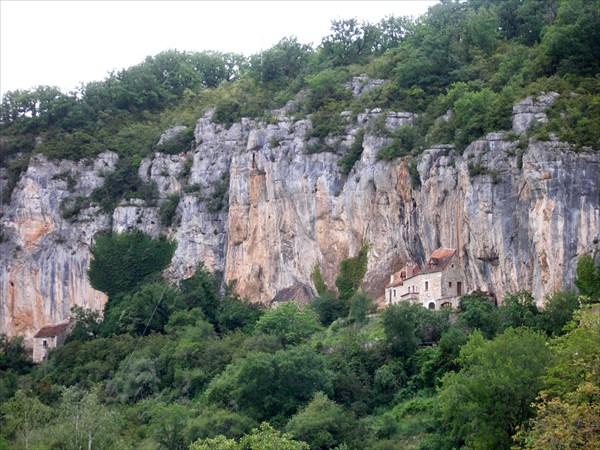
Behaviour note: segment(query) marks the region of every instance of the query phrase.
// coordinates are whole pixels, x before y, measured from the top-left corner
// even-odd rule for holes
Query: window
[[[47,340],[43,340],[42,343],[44,349],[46,349],[48,346]]]
[[[425,286],[424,290],[426,291],[429,290],[429,282],[427,281],[425,281]]]
[[[432,310],[435,309],[435,304],[434,302],[430,302],[428,306],[428,308]]]
[[[451,288],[452,288],[452,282],[450,282],[452,281],[448,282],[448,287]]]
[[[455,264],[453,262],[451,265],[452,270],[453,269],[455,268]]]
[[[393,292],[393,296],[396,297],[396,289],[394,289]]]
[[[452,303],[450,302],[445,302],[441,304],[441,308],[450,308],[452,307]]]

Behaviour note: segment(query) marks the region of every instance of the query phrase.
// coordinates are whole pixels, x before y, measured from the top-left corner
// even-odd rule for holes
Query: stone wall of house
[[[419,300],[422,305],[426,307],[428,306],[430,302],[434,302],[442,296],[442,288],[443,272],[439,271],[437,272],[421,274],[416,276],[417,290],[419,293]]]
[[[462,291],[462,295],[466,293],[466,277],[460,260],[459,260],[456,255],[451,258],[443,273],[440,296],[439,298],[447,298],[459,296],[457,289],[457,283],[461,281]],[[450,287],[449,283],[453,283]]]
[[[50,350],[59,346],[63,344],[68,336],[68,332],[64,331],[57,336],[38,338],[33,338],[33,353],[32,358],[34,362],[39,362],[43,361],[46,355]],[[44,347],[44,340],[46,343],[46,347]]]
[[[37,338],[33,339],[33,354],[32,358],[34,362],[39,362],[43,361],[45,357],[47,352],[51,349],[57,346],[57,337],[45,337],[43,338]],[[44,341],[47,344],[44,348]]]

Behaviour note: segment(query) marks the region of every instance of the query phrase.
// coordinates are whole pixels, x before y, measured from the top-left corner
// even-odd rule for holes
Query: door
[[[457,284],[457,295],[460,296],[462,295],[462,282],[458,281]]]

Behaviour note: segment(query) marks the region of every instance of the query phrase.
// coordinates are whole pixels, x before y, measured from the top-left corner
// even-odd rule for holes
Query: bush
[[[187,127],[186,129],[176,135],[176,136],[160,145],[161,146],[156,145],[156,150],[162,152],[160,153],[175,154],[182,153],[190,150],[190,148],[195,139],[193,127]]]
[[[315,137],[323,139],[329,136],[339,136],[345,132],[345,125],[340,115],[341,111],[340,104],[332,101],[327,101],[323,107],[316,112],[312,114],[311,120],[313,127],[310,131],[307,137]]]
[[[75,220],[79,214],[81,210],[87,208],[90,204],[90,200],[88,197],[81,195],[71,197],[67,197],[62,200],[59,207],[60,214],[63,219],[68,220]]]
[[[398,128],[393,134],[394,137],[392,142],[379,150],[378,157],[385,160],[391,160],[398,157],[409,155],[413,150],[418,148],[421,140],[421,136],[419,131],[417,128],[407,125],[405,125]]]
[[[246,358],[239,359],[211,381],[205,392],[205,399],[209,404],[226,405],[235,404],[240,412],[258,420],[272,420],[280,423],[295,413],[301,405],[306,404],[316,392],[332,393],[332,374],[326,367],[326,360],[307,346],[299,346],[286,350],[281,350],[272,354],[252,351]]]
[[[176,212],[177,212],[177,208],[180,202],[181,196],[179,193],[173,193],[168,195],[166,200],[162,203],[159,209],[159,219],[162,225],[169,227],[173,225],[178,225],[177,217]]]
[[[367,266],[368,251],[369,249],[368,245],[364,244],[362,245],[357,256],[343,260],[340,264],[340,273],[336,280],[336,286],[338,289],[340,301],[347,302],[358,289],[361,285],[366,272]]]
[[[321,328],[318,321],[317,315],[311,309],[301,310],[294,302],[290,301],[286,303],[268,311],[261,317],[256,324],[256,330],[268,334],[273,335],[278,337],[284,347],[296,345],[306,341],[310,336]]]
[[[170,262],[175,250],[176,244],[163,238],[155,239],[139,231],[129,233],[100,235],[91,250],[92,258],[88,272],[88,277],[92,286],[96,289],[106,293],[109,297],[113,297],[117,294],[130,292],[151,275],[160,273]]]
[[[104,185],[93,190],[90,198],[101,207],[106,212],[112,212],[121,200],[136,198],[144,200],[148,204],[153,204],[158,198],[158,190],[155,182],[144,182],[138,175],[138,169],[139,163],[130,158],[119,160],[116,170],[105,175]]]
[[[347,154],[341,157],[338,163],[340,168],[340,172],[345,175],[348,175],[352,169],[355,163],[359,160],[361,156],[363,151],[364,129],[361,129],[356,135],[354,141],[350,147]]]
[[[227,172],[219,181],[215,183],[211,197],[204,197],[209,212],[214,213],[225,212],[228,210],[229,202],[229,175]]]

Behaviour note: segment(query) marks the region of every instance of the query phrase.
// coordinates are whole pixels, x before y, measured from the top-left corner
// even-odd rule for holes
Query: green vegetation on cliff
[[[45,86],[5,93],[0,106],[1,151],[0,163],[8,169],[9,188],[14,185],[32,153],[42,153],[51,158],[84,159],[110,149],[128,160],[122,164],[136,168],[140,160],[155,150],[161,132],[174,125],[187,125],[191,131],[196,120],[212,107],[214,121],[228,126],[246,116],[269,122],[273,117],[270,111],[297,97],[291,113],[298,117],[312,113],[313,125],[312,136],[322,138],[343,133],[345,126],[339,115],[345,109],[355,114],[369,108],[420,113],[413,127],[396,131],[393,144],[382,150],[381,157],[388,159],[410,154],[415,155],[431,144],[452,143],[460,150],[487,132],[509,128],[512,104],[527,96],[555,90],[562,95],[549,112],[550,121],[533,132],[536,137],[546,138],[551,131],[580,149],[600,149],[599,71],[600,67],[599,5],[597,0],[518,0],[456,2],[447,0],[430,8],[427,14],[413,21],[391,16],[376,24],[350,19],[333,21],[330,34],[315,49],[288,37],[260,54],[247,58],[235,54],[184,52],[170,50],[147,58],[138,65],[111,74],[104,80],[85,83],[76,92],[64,93],[57,88]],[[344,83],[361,74],[390,81],[354,99]],[[358,143],[340,162],[341,173],[348,173],[361,151]],[[180,148],[188,146],[192,137],[188,131]],[[96,202],[110,208],[108,202],[95,198]],[[115,202],[121,198],[114,192]],[[166,147],[162,151],[177,151]]]

